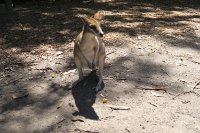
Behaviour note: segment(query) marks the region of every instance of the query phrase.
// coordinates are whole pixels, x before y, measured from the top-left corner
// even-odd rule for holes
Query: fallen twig
[[[136,88],[136,89],[143,90],[151,90],[160,91],[161,90],[167,92],[166,88],[144,88],[139,86],[137,87]]]
[[[131,131],[127,128],[124,129],[128,132],[129,132]]]
[[[114,110],[130,110],[130,107],[124,106],[120,106],[110,105],[106,105],[109,107]]]
[[[195,91],[192,90],[190,91],[183,92],[179,94],[172,98],[172,100],[173,100],[181,95],[187,94],[188,93],[192,93],[198,95],[196,96],[200,96],[200,94],[195,92]]]
[[[118,80],[127,80],[127,78],[122,78],[124,77],[120,78],[115,78]]]
[[[102,120],[106,120],[116,117],[114,116],[108,116],[106,117],[100,119]]]
[[[157,97],[163,97],[163,95],[161,94],[159,94],[155,92],[151,91],[151,94]]]
[[[77,116],[76,117],[72,117],[71,119],[73,122],[77,122],[77,121],[81,122],[85,122],[84,121],[81,117]]]
[[[72,73],[74,73],[76,70],[77,69],[73,69],[68,71],[63,73],[65,75]]]
[[[181,93],[172,98],[173,100],[181,95],[187,94],[188,93],[192,93],[198,95],[196,96],[200,96],[200,94],[194,91],[199,84],[200,86],[200,81],[196,83],[192,89],[192,90],[184,92]]]
[[[19,100],[24,99],[28,97],[29,94],[27,93],[23,94],[20,94],[11,96],[14,98],[12,99]]]
[[[196,89],[197,86],[200,85],[200,81],[196,83],[192,90]]]
[[[195,61],[193,60],[189,60],[192,62],[198,64],[200,64],[200,62]]]
[[[76,129],[73,130],[76,131],[81,132],[92,133],[100,133],[98,131],[94,131],[84,130],[76,128]]]
[[[120,78],[115,78],[111,77],[102,78],[105,80],[114,80],[112,79],[121,80],[127,80],[127,78],[122,78],[124,77]]]
[[[117,51],[112,51],[106,54],[106,56],[107,56],[111,54],[116,52]]]
[[[148,103],[155,107],[159,107],[158,106],[150,102]]]
[[[104,98],[107,97],[101,93],[100,96]]]
[[[115,78],[109,77],[105,77],[107,78],[103,78],[103,80],[113,80]]]
[[[49,127],[51,127],[56,125],[64,121],[65,119],[64,118],[62,119],[56,123],[53,124],[48,126]]]

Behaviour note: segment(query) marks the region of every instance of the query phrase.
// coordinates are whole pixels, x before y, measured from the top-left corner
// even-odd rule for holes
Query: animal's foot
[[[90,69],[95,70],[96,68],[96,61],[95,60],[90,64],[88,65]]]
[[[101,83],[103,82],[98,82],[97,86],[95,88],[96,93],[97,92],[101,90]]]
[[[92,62],[92,70],[95,70],[96,66],[96,63],[94,62]]]

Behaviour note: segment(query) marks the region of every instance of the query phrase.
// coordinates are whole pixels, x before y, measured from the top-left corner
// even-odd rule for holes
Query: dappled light
[[[25,0],[16,0],[14,12],[8,12],[5,7],[4,3],[0,4],[0,132],[5,133],[13,133],[17,132],[24,133],[28,132],[33,133],[88,132],[106,133],[145,132],[200,132],[199,111],[200,80],[200,3],[196,0],[189,1],[185,0],[166,1],[154,0],[127,0],[103,2],[86,1],[54,0],[41,1],[35,0],[23,1]],[[78,78],[78,73],[75,65],[73,52],[74,48],[74,38],[81,32],[83,24],[79,16],[91,16],[97,11],[103,11],[106,15],[100,23],[105,34],[103,38],[106,48],[106,58],[103,76],[102,90],[96,93],[94,88],[98,82],[98,73],[86,69],[86,78],[74,87],[71,86]],[[106,98],[106,102],[101,100]],[[116,105],[115,109],[111,108]]]

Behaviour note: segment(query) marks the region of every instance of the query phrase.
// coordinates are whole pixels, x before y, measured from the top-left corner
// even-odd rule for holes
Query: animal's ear
[[[84,24],[88,23],[88,17],[87,16],[84,16],[80,17]]]
[[[99,20],[103,19],[104,15],[105,16],[103,12],[98,11],[97,13],[96,13],[92,16],[94,19]]]
[[[86,21],[85,17],[80,17],[80,18],[83,22],[84,24]]]

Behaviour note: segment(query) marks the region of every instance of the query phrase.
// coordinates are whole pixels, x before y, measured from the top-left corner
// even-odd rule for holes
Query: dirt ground
[[[1,10],[0,17],[0,109],[0,133],[7,133],[110,133],[200,133],[200,59],[200,5],[198,1],[167,1],[160,3],[154,0],[150,1],[135,1],[113,2],[99,4],[85,1],[82,3],[73,3],[61,1],[53,2],[36,1],[18,2],[15,9],[17,17],[14,19],[10,18],[8,14]],[[78,16],[86,14],[92,15],[97,10],[104,10],[106,15],[102,23],[102,29],[106,33],[103,39],[105,43],[107,56],[104,72],[104,84],[101,92],[95,93],[93,87],[98,83],[98,77],[94,71],[84,80],[72,89],[70,85],[79,78],[73,58],[73,39],[82,30],[82,23]],[[106,104],[101,101],[104,97],[108,100]]]

